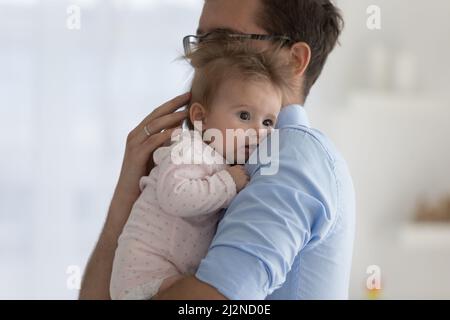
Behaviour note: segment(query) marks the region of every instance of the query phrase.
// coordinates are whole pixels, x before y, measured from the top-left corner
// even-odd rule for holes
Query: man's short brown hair
[[[333,49],[338,41],[339,36],[342,30],[344,22],[340,12],[333,4],[330,0],[261,0],[262,8],[257,17],[256,23],[270,34],[283,35],[287,36],[295,42],[305,42],[311,47],[311,58],[310,63],[305,73],[305,80],[303,86],[303,93],[305,100],[308,95],[311,88],[318,78],[326,62],[328,55]]]

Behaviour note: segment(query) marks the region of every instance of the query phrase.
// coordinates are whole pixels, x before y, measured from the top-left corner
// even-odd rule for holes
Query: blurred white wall
[[[181,38],[186,34],[195,33],[201,8],[200,1],[3,1],[0,6],[0,194],[0,298],[76,298],[77,292],[66,287],[67,267],[73,265],[83,268],[100,231],[119,172],[127,134],[156,106],[187,89],[190,70],[184,62],[175,60],[182,52]],[[81,6],[81,30],[69,30],[66,26],[67,6],[76,3]]]
[[[0,0],[0,298],[76,298],[77,291],[67,287],[67,267],[73,265],[83,268],[96,240],[109,204],[121,164],[126,135],[154,107],[187,89],[190,70],[184,62],[174,60],[182,53],[181,40],[184,34],[195,33],[202,0],[115,0]],[[339,48],[333,53],[307,104],[314,125],[331,136],[349,162],[357,192],[357,230],[351,288],[351,298],[367,298],[366,267],[373,264],[380,266],[382,273],[382,298],[450,298],[450,276],[445,272],[450,266],[450,245],[434,243],[418,246],[401,240],[405,227],[411,219],[416,201],[423,196],[436,197],[449,191],[448,166],[450,162],[449,89],[449,71],[450,42],[446,41],[450,31],[450,2],[443,0],[429,2],[405,0],[341,1],[337,2],[344,11],[346,26]],[[413,74],[417,75],[412,89],[400,90],[393,80],[399,53],[416,61]],[[369,75],[373,50],[385,52],[388,77],[383,91],[374,87]],[[81,30],[70,30],[66,27],[67,7],[74,4],[81,6]],[[381,7],[381,30],[368,30],[366,8],[373,3]]]

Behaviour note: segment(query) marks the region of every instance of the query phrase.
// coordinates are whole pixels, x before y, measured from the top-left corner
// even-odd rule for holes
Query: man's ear
[[[194,126],[196,120],[202,122],[202,125],[205,122],[206,118],[206,109],[200,103],[194,102],[190,107],[189,112],[189,116],[191,121]]]
[[[295,75],[303,76],[310,62],[311,58],[311,50],[308,44],[304,42],[296,42],[291,48],[291,52],[292,60],[294,64],[295,68]]]

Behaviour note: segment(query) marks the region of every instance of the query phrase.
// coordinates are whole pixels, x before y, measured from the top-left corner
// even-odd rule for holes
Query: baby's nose
[[[263,127],[265,126],[259,127],[261,126],[257,126],[247,131],[247,135],[248,143],[251,144],[259,144],[261,140],[263,140],[267,135],[266,130],[267,132],[267,128]]]
[[[265,139],[273,130],[274,129],[269,128],[266,126],[262,126],[258,131],[257,137],[258,139],[258,143]]]
[[[265,127],[262,123],[258,123],[254,125],[253,124],[252,128],[255,133],[255,134],[258,138],[260,134],[260,131],[264,129]]]

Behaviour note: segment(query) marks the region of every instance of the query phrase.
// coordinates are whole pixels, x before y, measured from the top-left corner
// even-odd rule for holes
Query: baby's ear
[[[203,125],[205,118],[206,120],[206,109],[199,103],[195,102],[190,106],[189,113],[190,119],[191,121],[194,125],[195,127],[195,122],[201,122]]]

